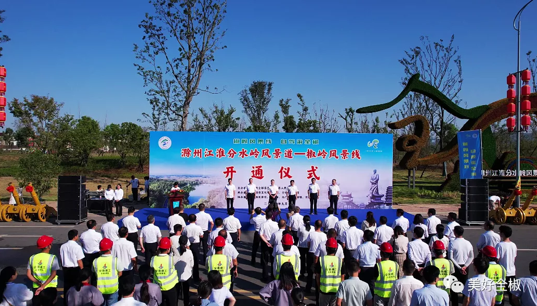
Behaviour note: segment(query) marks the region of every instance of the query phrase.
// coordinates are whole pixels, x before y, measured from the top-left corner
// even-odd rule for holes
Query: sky
[[[278,101],[282,98],[293,98],[293,111],[298,111],[296,94],[301,93],[309,104],[316,103],[342,113],[346,107],[356,108],[390,101],[402,91],[400,81],[404,74],[403,68],[398,62],[406,50],[420,44],[419,36],[429,36],[431,40],[448,40],[453,33],[462,59],[464,84],[460,96],[468,107],[490,103],[505,97],[507,88],[505,77],[516,70],[517,36],[512,26],[513,18],[526,1],[474,0],[433,1],[429,0],[397,1],[393,0],[379,1],[344,0],[327,1],[311,0],[229,0],[228,13],[222,26],[228,31],[222,42],[228,48],[218,51],[213,65],[218,71],[205,74],[201,85],[225,90],[219,95],[201,94],[193,100],[192,111],[215,104],[232,105],[242,111],[238,93],[253,81],[274,81],[272,112],[278,109]],[[6,66],[8,73],[6,80],[8,101],[30,95],[48,95],[65,104],[62,112],[80,116],[90,116],[102,123],[135,122],[142,117],[141,113],[150,111],[142,79],[136,72],[133,44],[142,42],[143,32],[137,25],[152,8],[146,0],[41,1],[37,0],[8,0],[0,4],[5,20],[0,29],[12,39],[3,45],[4,49],[0,64]],[[525,52],[537,48],[537,9],[537,2],[531,4],[523,14],[521,68],[527,67]],[[13,123],[9,113],[7,127]]]

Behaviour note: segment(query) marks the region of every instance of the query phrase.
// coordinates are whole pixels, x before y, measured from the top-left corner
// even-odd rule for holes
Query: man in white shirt
[[[336,179],[332,179],[332,185],[329,186],[328,191],[328,199],[330,203],[330,208],[334,208],[335,215],[337,215],[337,206],[338,200],[340,196],[340,189],[339,185],[336,184]]]
[[[219,217],[215,219],[215,224],[214,222],[215,228],[210,232],[208,240],[207,238],[208,249],[210,249],[214,247],[214,243],[215,239],[219,236],[220,231],[224,229],[223,220],[223,219]],[[226,240],[226,245],[232,245],[233,240],[232,239],[230,235],[227,235]],[[205,232],[204,235],[205,237]]]
[[[511,283],[515,281],[516,277],[516,268],[515,264],[517,253],[517,248],[516,244],[511,241],[510,238],[512,235],[512,231],[511,227],[504,225],[500,225],[499,229],[501,240],[495,247],[497,251],[498,264],[505,268],[506,272],[506,283]],[[513,300],[510,288],[508,286],[507,291],[509,298],[510,303]]]
[[[127,277],[122,279],[122,280],[119,284],[119,292],[122,293],[121,300],[113,304],[107,306],[146,306],[146,304],[142,302],[138,301],[134,299],[135,287],[134,278],[130,277]]]
[[[132,174],[131,178],[126,187],[127,188],[130,186],[128,185],[132,186],[133,201],[136,202],[138,202],[139,198],[138,192],[139,184],[139,180],[133,175]]]
[[[234,208],[229,208],[228,210],[228,214],[229,216],[223,220],[224,228],[231,237],[233,241],[232,244],[236,247],[234,248],[238,248],[238,243],[240,242],[241,234],[241,228],[242,226],[240,220],[234,216],[235,210]]]
[[[272,211],[268,210],[265,214],[266,222],[262,224],[259,233],[262,241],[261,246],[261,263],[263,271],[262,277],[262,281],[266,282],[269,278],[269,274],[270,270],[269,265],[273,260],[271,255],[273,251],[272,246],[269,241],[272,236],[274,232],[278,231],[278,224],[272,220]]]
[[[481,252],[481,251],[484,247],[488,245],[489,246],[496,247],[496,246],[500,241],[501,240],[500,235],[494,232],[494,222],[493,222],[489,220],[484,223],[483,227],[485,231],[480,237],[476,245],[478,251]]]
[[[225,195],[227,207],[229,210],[229,208],[233,208],[234,199],[236,194],[236,188],[234,184],[233,186],[232,179],[230,178],[228,179],[228,183],[225,187]]]
[[[456,238],[452,239],[449,244],[448,251],[448,258],[452,261],[455,268],[455,273],[452,274],[457,277],[458,281],[464,284],[468,279],[468,269],[474,258],[473,245],[467,240],[463,238],[464,228],[460,226],[454,226],[453,233]],[[451,289],[451,300],[458,303],[458,294]]]
[[[298,243],[298,232],[301,225],[303,225],[303,217],[300,213],[300,209],[301,210],[299,206],[294,206],[294,213],[289,219],[289,228],[290,230],[294,240],[294,244],[297,245]]]
[[[408,259],[403,262],[403,268],[404,276],[395,282],[391,290],[390,299],[387,306],[409,306],[411,302],[412,294],[415,290],[420,289],[424,286],[422,282],[413,277],[414,272],[416,267],[413,261]]]
[[[157,255],[157,248],[162,236],[160,229],[154,225],[155,219],[153,215],[148,215],[147,220],[148,224],[142,228],[140,234],[139,241],[141,248],[142,253],[145,253],[145,263],[148,264],[151,262],[151,258]]]
[[[429,243],[432,236],[436,236],[437,232],[436,228],[438,224],[441,224],[441,220],[437,217],[436,216],[436,209],[432,208],[428,208],[428,216],[430,216],[426,219],[425,224],[427,225],[428,233],[428,239],[425,240],[426,243]]]
[[[254,203],[256,196],[256,186],[253,182],[253,178],[249,178],[249,183],[246,188],[247,197],[248,207],[248,212],[249,212],[254,210]]]
[[[361,245],[364,236],[364,232],[360,229],[356,227],[358,221],[355,216],[350,216],[348,222],[349,228],[343,232],[342,237],[342,245],[344,250],[345,256],[347,262],[351,259],[358,246]]]
[[[336,294],[337,297],[336,306],[349,305],[364,306],[362,305],[373,306],[373,298],[372,293],[368,284],[359,279],[360,267],[357,262],[353,261],[346,268],[348,273],[350,277],[341,283]]]
[[[196,215],[196,224],[198,224],[202,229],[204,233],[204,235],[201,244],[202,242],[203,254],[203,263],[204,261],[205,263],[208,250],[208,244],[207,242],[214,225],[213,219],[211,215],[205,212],[205,205],[200,203],[199,207],[199,211]]]
[[[338,218],[334,216],[334,208],[330,207],[327,209],[328,216],[324,219],[323,226],[322,224],[325,233],[329,231],[327,230],[334,229],[336,224],[339,220]]]
[[[288,207],[289,211],[295,210],[294,209],[296,205],[296,199],[299,193],[298,187],[295,185],[295,181],[291,179],[290,184],[287,188],[287,193]],[[296,238],[294,238],[295,240],[296,243]]]
[[[381,216],[379,220],[380,224],[380,226],[379,226],[375,229],[374,234],[375,243],[380,246],[382,243],[387,242],[391,242],[392,238],[394,234],[393,228],[387,226],[387,217],[383,216]]]
[[[279,188],[275,183],[275,179],[271,179],[271,184],[268,188],[269,202],[269,209],[277,211],[279,208],[277,201],[278,198]]]
[[[123,219],[122,220],[123,226],[127,228],[128,229],[128,233],[127,240],[132,242],[134,246],[135,250],[137,250],[139,240],[138,231],[141,227],[141,224],[138,218],[134,216],[135,208],[132,206],[128,208],[128,216]]]
[[[194,281],[200,281],[199,274],[199,265],[200,243],[204,234],[200,226],[196,224],[197,218],[195,214],[189,214],[189,225],[186,226],[183,231],[183,235],[187,236],[191,244],[190,248],[193,254],[194,260],[193,277]]]
[[[338,243],[343,244],[343,233],[350,228],[350,226],[347,219],[348,217],[348,211],[346,210],[342,210],[341,213],[341,220],[337,222],[334,228],[336,230],[337,234],[337,239]]]
[[[233,293],[234,281],[238,275],[238,258],[239,254],[236,248],[231,244],[227,242],[229,237],[227,231],[224,229],[220,230],[218,235],[215,239],[214,244],[216,244],[217,238],[221,243],[222,241],[219,237],[224,238],[225,244],[222,249],[222,254],[228,256],[231,260],[231,271],[230,269],[231,276],[231,280],[230,291]],[[208,255],[209,256],[216,254],[218,248],[215,246],[209,250]]]
[[[174,226],[177,224],[181,224],[184,229],[186,227],[186,223],[184,219],[184,218],[179,215],[180,211],[180,207],[175,207],[173,210],[174,215],[169,216],[166,223],[169,230],[169,235],[170,237],[174,235],[175,234],[174,230]]]
[[[456,222],[457,218],[457,214],[452,212],[451,211],[448,215],[448,223],[443,234],[451,240],[456,238],[454,231],[454,229],[456,226],[460,226],[460,224]]]
[[[417,272],[414,276],[417,278],[421,279],[419,272],[424,268],[426,263],[432,259],[431,252],[429,246],[422,239],[424,233],[424,229],[420,227],[414,227],[414,234],[415,240],[409,242],[408,247],[408,258],[414,262]]]
[[[254,225],[255,227],[254,237],[253,241],[251,261],[252,266],[255,266],[256,264],[257,251],[258,251],[261,240],[259,232],[261,226],[266,220],[265,216],[262,214],[264,213],[260,207],[255,208],[257,209],[251,211],[250,220],[250,224]],[[254,214],[256,215],[254,218]]]
[[[294,245],[294,242],[292,237],[288,232],[282,236],[278,245],[282,247],[282,252],[274,255],[274,260],[272,264],[273,271],[273,275],[277,276],[279,273],[279,271],[284,262],[285,261],[277,259],[281,257],[279,255],[285,256],[289,256],[294,257],[289,259],[289,261],[292,265],[295,270],[298,270],[298,275],[300,275],[301,264],[300,261],[300,255],[295,253],[291,249]],[[280,266],[277,266],[279,262]]]
[[[76,242],[78,239],[78,231],[74,229],[68,232],[68,237],[69,241],[63,244],[60,249],[60,255],[63,269],[64,277],[64,290],[68,291],[71,287],[76,285],[79,273],[84,267],[83,262],[84,256],[83,251],[80,245]]]
[[[314,263],[317,264],[320,257],[328,255],[326,248],[326,244],[321,243],[317,248],[314,254],[315,256]],[[345,259],[344,252],[342,247],[339,243],[336,251],[335,256],[343,260]],[[333,238],[336,239],[337,235],[335,229],[330,229],[327,234],[327,239]]]
[[[320,190],[320,186],[316,183],[316,179],[312,177],[311,182],[312,182],[308,187],[308,197],[310,201],[310,210],[309,214],[311,215],[313,214],[317,215],[317,202]]]
[[[375,279],[375,267],[378,259],[380,259],[380,251],[379,246],[373,243],[374,235],[372,231],[366,230],[364,233],[364,243],[360,244],[350,258],[346,257],[348,262],[352,261],[352,257],[357,260],[361,268],[361,272],[359,276],[360,280],[366,282],[370,287],[373,293],[373,284]]]
[[[83,249],[84,257],[84,261],[83,263],[85,267],[92,267],[94,258],[98,258],[100,254],[99,243],[103,238],[101,233],[97,232],[96,231],[97,224],[95,220],[92,219],[87,221],[86,223],[88,230],[84,232],[80,235],[80,241]]]
[[[488,260],[480,257],[473,259],[473,265],[476,275],[470,279],[465,283],[464,289],[462,293],[464,297],[463,304],[464,306],[468,306],[495,305],[496,291],[496,283],[485,275],[489,267],[489,263]],[[481,290],[475,290],[475,287],[471,288],[473,284],[479,284]]]
[[[273,250],[272,254],[273,258],[275,256],[275,252],[279,244],[281,244],[282,236],[283,238],[283,233],[286,229],[286,222],[283,218],[278,221],[278,231],[274,232],[271,236],[271,237],[269,241],[271,245]]]
[[[490,210],[488,211],[493,210],[501,206],[501,199],[499,196],[493,195],[489,197],[489,204],[488,208]]]
[[[327,242],[327,237],[325,233],[321,231],[322,227],[322,220],[316,220],[314,226],[315,224],[315,231],[310,233],[307,239],[309,246],[307,261],[308,272],[307,281],[305,292],[310,292],[313,284],[314,264],[315,256],[315,252],[320,244]]]
[[[118,270],[122,271],[122,275],[129,275],[134,276],[133,271],[137,273],[137,254],[134,245],[131,241],[127,240],[128,233],[128,229],[125,227],[121,227],[119,230],[119,235],[120,239],[113,244],[112,251],[112,256],[118,259]]]
[[[398,218],[395,219],[392,225],[392,229],[395,229],[396,226],[401,226],[405,234],[409,228],[410,224],[408,219],[404,217],[404,210],[402,209],[397,209],[396,215],[397,213]]]
[[[119,229],[118,225],[114,223],[115,219],[115,215],[110,214],[108,215],[107,216],[107,220],[108,222],[102,225],[101,228],[101,232],[103,237],[111,240],[114,242],[118,240],[119,239],[118,235],[118,231]]]

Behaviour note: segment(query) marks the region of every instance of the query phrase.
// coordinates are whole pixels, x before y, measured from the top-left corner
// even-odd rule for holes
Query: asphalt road
[[[29,257],[38,251],[35,245],[38,237],[43,234],[50,235],[55,239],[52,253],[58,255],[61,244],[67,241],[67,232],[71,229],[77,229],[80,233],[86,230],[85,223],[77,225],[58,225],[50,223],[30,222],[31,223],[13,222],[8,223],[0,222],[0,268],[10,265],[17,268],[19,275],[17,282],[25,282],[29,285],[26,275],[26,269]],[[251,267],[250,262],[253,236],[253,232],[247,232],[242,235],[241,245],[239,249],[239,277],[236,281],[235,290],[235,296],[238,300],[238,305],[245,305],[248,301],[250,306],[264,305],[257,293],[265,285],[260,281],[261,273],[259,259],[256,267]],[[529,263],[537,258],[537,226],[525,225],[513,226],[513,235],[512,239],[517,245],[519,251],[516,259],[517,277],[527,276]],[[465,228],[465,237],[475,246],[482,231],[482,227],[474,226]],[[99,229],[105,220],[103,216],[90,214],[90,218],[97,220]],[[144,262],[143,254],[139,253],[139,264]],[[60,271],[60,277],[59,292],[63,293],[61,277]],[[206,275],[204,267],[200,267],[202,278]],[[167,236],[167,231],[163,231],[163,236]],[[183,305],[181,300],[178,305]],[[196,290],[192,287],[191,291]]]

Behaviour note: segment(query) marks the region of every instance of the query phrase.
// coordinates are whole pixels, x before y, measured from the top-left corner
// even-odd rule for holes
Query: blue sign
[[[460,173],[460,179],[482,179],[482,155],[481,130],[474,130],[472,131],[466,131],[458,132],[457,135],[459,151]]]

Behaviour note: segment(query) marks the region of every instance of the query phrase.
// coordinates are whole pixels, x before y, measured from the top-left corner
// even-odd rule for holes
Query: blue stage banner
[[[457,135],[459,151],[460,173],[460,179],[482,179],[482,155],[481,130],[473,130],[471,131],[466,131],[458,132]]]
[[[162,207],[167,205],[167,196],[174,182],[178,182],[180,188],[184,190],[189,205],[198,205],[202,203],[208,207],[219,208],[227,208],[224,190],[230,177],[236,188],[234,208],[247,208],[247,184],[251,177],[257,189],[254,205],[264,208],[269,204],[268,188],[272,178],[278,187],[278,203],[282,209],[288,206],[287,191],[290,181],[294,180],[299,192],[295,203],[302,208],[309,208],[308,187],[312,178],[316,179],[320,189],[318,204],[319,209],[329,207],[328,191],[333,179],[337,180],[341,193],[337,209],[389,208],[392,204],[393,134],[338,134],[304,133],[259,133],[179,132],[150,132],[150,204],[154,207]]]

